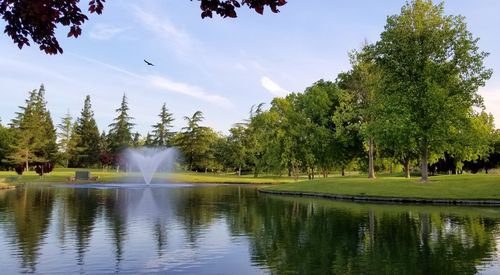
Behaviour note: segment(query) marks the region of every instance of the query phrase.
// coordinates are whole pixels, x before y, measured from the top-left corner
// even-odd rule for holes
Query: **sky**
[[[29,91],[36,89],[43,83],[46,90],[46,99],[55,124],[69,111],[73,117],[79,116],[86,95],[90,95],[95,117],[100,130],[107,130],[115,115],[123,94],[127,96],[135,131],[145,135],[157,121],[163,102],[174,115],[174,129],[178,130],[186,125],[183,116],[190,116],[199,109],[205,116],[203,124],[225,134],[233,124],[248,118],[251,106],[263,102],[267,104],[276,96],[283,96],[291,92],[301,92],[320,79],[334,81],[338,73],[349,70],[348,51],[360,48],[364,41],[376,42],[384,28],[387,16],[399,13],[405,0],[386,0],[382,1],[362,0],[343,1],[331,0],[290,1],[275,15],[267,8],[263,16],[245,7],[238,10],[238,19],[201,19],[198,1],[182,0],[107,1],[103,15],[90,15],[79,38],[66,38],[68,28],[60,27],[57,32],[59,41],[64,50],[62,55],[46,55],[35,45],[19,50],[4,33],[0,41],[0,119],[6,125],[24,103]],[[494,115],[497,127],[500,127],[500,37],[497,27],[500,25],[500,0],[450,0],[445,3],[445,14],[465,15],[469,30],[479,39],[479,49],[490,53],[485,62],[487,67],[494,70],[493,76],[479,92],[485,99],[486,110]],[[155,67],[144,64],[144,59],[154,63]],[[5,27],[1,20],[0,29]]]

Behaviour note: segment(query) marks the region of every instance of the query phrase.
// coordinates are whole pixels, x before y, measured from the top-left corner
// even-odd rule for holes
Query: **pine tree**
[[[152,135],[148,132],[145,139],[144,145],[147,146],[153,146],[154,144],[154,140]]]
[[[173,127],[172,122],[174,121],[173,114],[169,113],[165,103],[164,103],[161,110],[160,114],[158,116],[160,120],[157,124],[153,125],[153,138],[154,140],[152,145],[161,146],[171,146],[171,140],[174,133],[169,130]]]
[[[59,131],[58,136],[59,139],[58,144],[62,161],[63,161],[65,167],[68,167],[69,163],[71,147],[71,138],[73,131],[73,123],[71,114],[68,109],[67,115],[61,118],[61,123],[57,127]]]
[[[26,106],[20,106],[21,111],[16,113],[16,118],[12,120],[11,127],[15,133],[16,142],[11,147],[10,153],[7,156],[7,160],[14,164],[23,164],[28,169],[30,163],[35,163],[42,164],[50,162],[54,163],[57,156],[56,132],[50,114],[46,106],[44,85],[42,84],[38,91],[34,90],[30,92],[29,97],[26,101]]]
[[[140,138],[141,136],[137,131],[134,135],[133,139],[132,144],[133,147],[137,147],[141,146],[141,140]]]
[[[114,119],[114,123],[109,125],[111,128],[109,132],[109,145],[110,153],[115,156],[120,155],[121,151],[132,144],[132,137],[131,130],[134,124],[130,122],[133,118],[128,115],[129,109],[127,99],[124,93],[120,107],[116,111],[119,115]]]
[[[96,122],[94,118],[94,114],[91,108],[91,103],[89,94],[85,99],[83,108],[81,112],[81,116],[77,119],[76,124],[76,130],[75,132],[78,137],[78,142],[77,146],[79,149],[79,154],[76,160],[75,165],[79,167],[88,167],[93,166],[99,163],[99,146],[100,136],[98,128]]]

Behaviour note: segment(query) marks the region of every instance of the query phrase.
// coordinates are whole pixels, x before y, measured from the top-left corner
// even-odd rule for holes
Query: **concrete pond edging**
[[[364,202],[387,203],[393,203],[402,204],[406,203],[411,204],[425,204],[448,205],[457,205],[480,206],[500,206],[500,200],[479,200],[457,199],[435,199],[413,198],[382,197],[376,196],[345,195],[309,192],[287,191],[267,190],[259,187],[258,192],[276,195],[288,195],[306,197],[324,198],[328,199],[349,201]]]

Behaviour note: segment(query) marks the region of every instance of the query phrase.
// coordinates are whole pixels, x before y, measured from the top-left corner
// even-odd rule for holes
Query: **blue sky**
[[[157,120],[157,116],[164,101],[175,118],[174,125],[177,130],[184,126],[183,116],[189,116],[200,109],[206,117],[204,124],[224,133],[235,123],[247,118],[251,105],[262,102],[269,103],[273,97],[285,95],[289,92],[300,92],[319,79],[334,80],[338,73],[349,69],[348,52],[361,46],[363,41],[376,42],[383,30],[387,15],[398,14],[405,0],[386,0],[382,1],[360,0],[347,1],[317,0],[305,1],[289,0],[278,15],[266,10],[264,17],[245,8],[239,10],[237,19],[201,19],[197,1],[180,0],[148,0],[142,1],[122,0],[107,2],[103,16],[91,15],[89,20],[83,27],[83,35],[77,39],[66,37],[67,29],[60,29],[59,39],[64,49],[64,55],[50,56],[40,52],[36,46],[19,49],[4,35],[0,42],[0,117],[4,125],[12,119],[19,105],[23,105],[29,91],[44,83],[46,88],[46,98],[55,123],[68,111],[75,117],[79,115],[86,94],[91,96],[95,117],[101,130],[108,130],[124,92],[128,97],[136,131],[145,134]],[[470,31],[479,39],[480,49],[491,53],[485,63],[495,71],[493,77],[480,92],[485,99],[487,111],[494,114],[497,128],[500,124],[500,69],[500,36],[497,28],[500,24],[500,0],[471,1],[465,0],[453,0],[445,3],[446,13],[464,15]],[[143,58],[153,62],[155,67],[144,65]]]

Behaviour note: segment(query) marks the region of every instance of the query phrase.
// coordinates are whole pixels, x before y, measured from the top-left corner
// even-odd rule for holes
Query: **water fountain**
[[[158,147],[140,147],[138,148],[130,148],[125,150],[124,155],[126,159],[129,166],[128,170],[133,171],[138,171],[141,173],[145,183],[150,184],[153,177],[160,167],[162,172],[171,172],[173,169],[174,162],[177,155],[177,152],[175,148]]]

